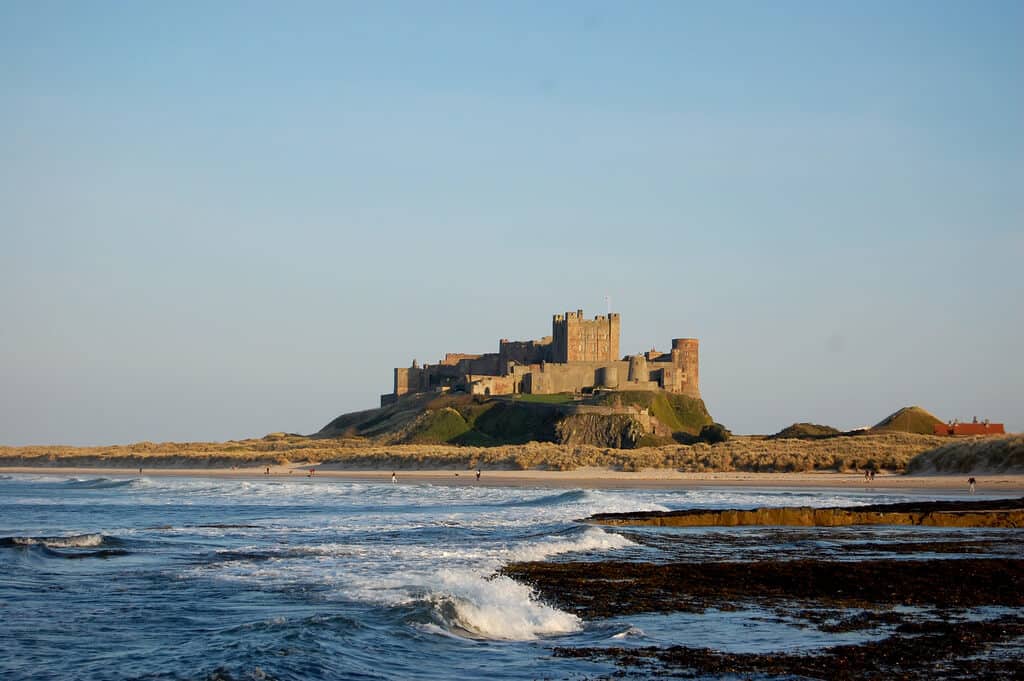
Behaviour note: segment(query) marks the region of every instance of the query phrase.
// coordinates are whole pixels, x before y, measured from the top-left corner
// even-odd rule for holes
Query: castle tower
[[[584,320],[582,308],[574,312],[567,312],[563,315],[554,315],[552,323],[552,361],[558,363],[581,361],[613,361],[618,360],[620,327],[620,315],[616,313],[596,316],[593,320]]]
[[[699,340],[695,338],[672,339],[672,358],[675,365],[682,370],[686,380],[682,385],[681,393],[700,399],[699,378]]]
[[[629,361],[629,365],[628,381],[632,382],[647,383],[650,379],[649,372],[646,358],[643,354],[631,355]]]

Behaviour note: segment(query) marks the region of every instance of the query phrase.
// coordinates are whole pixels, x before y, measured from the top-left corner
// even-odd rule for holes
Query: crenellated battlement
[[[582,309],[552,315],[552,334],[536,340],[516,341],[500,338],[498,352],[485,354],[449,353],[437,364],[395,369],[394,393],[382,396],[382,404],[393,402],[404,394],[461,389],[475,394],[492,395],[523,393],[546,394],[614,389],[627,390],[663,390],[699,398],[699,340],[694,338],[672,338],[670,351],[666,353],[655,350],[623,358],[619,354],[621,314],[612,312],[586,319]]]
[[[552,361],[557,362],[592,361],[613,361],[618,359],[620,322],[618,314],[598,315],[591,320],[585,319],[582,308],[574,312],[567,312],[563,315],[554,315],[552,329],[553,346]]]

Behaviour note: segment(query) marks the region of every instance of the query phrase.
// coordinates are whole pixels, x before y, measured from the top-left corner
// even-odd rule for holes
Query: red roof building
[[[999,423],[973,423],[936,424],[934,427],[934,434],[944,436],[1005,434],[1004,424]]]

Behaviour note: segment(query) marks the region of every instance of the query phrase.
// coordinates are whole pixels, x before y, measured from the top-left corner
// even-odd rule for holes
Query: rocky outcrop
[[[565,417],[556,424],[556,433],[559,444],[574,445],[591,445],[601,447],[624,448],[633,448],[645,433],[643,426],[633,417],[624,415],[574,414]]]
[[[907,525],[957,527],[986,527],[1013,528],[1024,527],[1024,498],[1007,500],[967,502],[922,502],[854,507],[819,508],[799,507],[712,510],[698,509],[662,512],[642,512],[619,514],[596,514],[587,519],[588,522],[617,526],[667,526],[684,527],[707,526],[805,526],[828,527],[858,525]]]

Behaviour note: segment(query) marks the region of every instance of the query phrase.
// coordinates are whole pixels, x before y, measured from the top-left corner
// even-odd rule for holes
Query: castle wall
[[[415,366],[410,368],[395,368],[394,373],[394,394],[398,397],[408,393],[420,392],[422,389],[423,370]]]
[[[463,360],[459,362],[458,367],[463,374],[482,375],[500,375],[504,373],[499,370],[499,353],[488,353],[472,359]]]
[[[615,313],[584,320],[582,310],[552,316],[552,336],[530,341],[499,340],[499,352],[482,354],[450,353],[438,364],[394,369],[394,393],[381,399],[394,400],[406,394],[464,386],[475,393],[495,395],[521,393],[547,394],[580,391],[593,388],[629,390],[664,390],[699,398],[699,341],[691,338],[673,339],[670,353],[654,351],[619,359],[620,314]]]
[[[524,380],[523,391],[535,394],[549,394],[567,392],[576,392],[586,388],[600,387],[614,375],[617,388],[621,390],[647,390],[658,389],[658,383],[645,379],[641,381],[622,381],[619,377],[629,375],[630,361],[622,361],[608,362],[575,362],[562,364],[548,363],[541,366],[531,366],[528,382]]]
[[[471,360],[480,358],[481,354],[459,353],[446,353],[444,359],[439,363],[448,366],[453,366],[458,365],[461,360]]]
[[[469,387],[469,393],[476,395],[505,395],[515,393],[515,380],[513,376],[485,376],[478,379],[474,378]]]
[[[499,341],[498,373],[503,375],[509,373],[509,365],[513,362],[526,365],[539,363],[543,361],[552,361],[552,337],[548,336],[538,340],[520,341],[511,341],[504,339]]]

